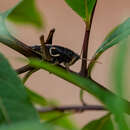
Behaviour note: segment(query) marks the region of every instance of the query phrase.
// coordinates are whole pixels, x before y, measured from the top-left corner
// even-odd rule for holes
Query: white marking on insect
[[[56,50],[56,48],[55,47],[51,47],[49,50],[51,56],[57,57],[61,55],[59,54],[54,54],[56,55],[52,54],[52,50]]]

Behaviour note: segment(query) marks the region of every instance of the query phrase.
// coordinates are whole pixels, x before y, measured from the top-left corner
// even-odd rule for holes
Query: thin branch
[[[87,61],[88,57],[88,50],[89,42],[91,27],[93,18],[95,10],[97,3],[97,1],[96,1],[92,14],[89,27],[88,27],[86,23],[86,25],[84,39],[82,49],[82,53],[83,51],[82,55],[82,59],[86,59],[86,60],[82,60],[82,62],[80,74],[81,76],[86,77],[88,76],[87,62],[85,61]]]
[[[0,42],[1,42],[5,45],[9,47],[18,52],[26,57],[34,57],[41,58],[41,55],[35,51],[30,47],[22,42],[15,38],[10,34],[7,35],[9,36],[4,37],[0,37]]]
[[[66,112],[70,111],[68,112],[72,111],[77,112],[81,112],[93,110],[98,111],[96,110],[100,111],[104,110],[105,112],[106,110],[103,106],[93,105],[87,105],[85,106],[68,106],[54,107],[47,107],[37,108],[38,112],[42,113],[56,111],[62,112]]]
[[[22,80],[24,84],[25,84],[25,83],[31,75],[35,72],[39,70],[40,69],[37,69],[33,68],[33,69],[27,72],[24,76]]]
[[[87,61],[88,57],[88,50],[89,42],[90,34],[92,23],[93,18],[95,10],[97,3],[97,1],[96,1],[92,14],[89,27],[88,26],[86,23],[86,28],[84,38],[82,49],[83,53],[82,54],[82,59],[87,59],[85,60],[82,60],[81,70],[80,71],[80,75],[84,77],[88,77],[88,71],[87,62],[85,61]],[[84,92],[81,88],[80,93],[80,99],[83,105],[87,105],[86,104],[83,98],[84,94]]]
[[[87,62],[86,62],[88,57],[87,54],[88,56],[88,45],[89,41],[88,43],[89,40],[90,30],[87,30],[87,26],[86,29],[83,43],[83,48],[82,46],[83,50],[82,59],[86,59],[86,60],[82,60],[81,70],[80,74],[82,75],[80,76],[86,77],[87,75]]]
[[[17,73],[17,74],[21,74],[31,70],[34,68],[28,65],[26,65],[24,66],[19,68],[15,70]]]

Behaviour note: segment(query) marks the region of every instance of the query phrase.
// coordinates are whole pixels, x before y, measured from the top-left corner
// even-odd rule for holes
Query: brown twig
[[[83,112],[88,110],[90,110],[88,111],[93,110],[97,111],[98,109],[98,111],[103,110],[107,111],[106,110],[103,106],[93,105],[87,105],[85,106],[67,106],[53,107],[47,107],[37,108],[38,112],[42,113],[55,111],[64,112],[69,112],[67,111],[71,112],[69,111],[79,112]]]
[[[89,28],[87,23],[86,25],[85,32],[83,44],[82,49],[82,53],[83,51],[82,56],[82,62],[81,66],[80,75],[84,77],[88,77],[88,71],[87,62],[86,62],[88,58],[88,50],[89,42],[91,27],[93,18],[95,10],[97,4],[97,0],[96,2],[92,13],[91,19],[89,24]],[[84,102],[83,95],[84,93],[82,89],[80,91],[80,99],[83,105],[86,105],[85,100]],[[86,60],[83,60],[84,59]]]
[[[4,37],[0,37],[0,42],[1,42],[5,45],[9,47],[18,52],[26,57],[34,57],[41,58],[41,55],[35,51],[30,47],[17,39],[10,34],[7,35],[9,36]]]
[[[80,72],[81,76],[86,77],[87,75],[87,61],[86,63],[87,60],[88,55],[87,57],[88,53],[88,46],[89,40],[90,30],[87,30],[87,26],[86,29],[83,43],[83,48],[82,46],[83,50],[82,59],[86,59],[86,60],[82,60],[81,71]]]
[[[17,74],[21,74],[31,70],[34,68],[28,65],[26,65],[24,66],[19,68],[15,70],[17,73]]]
[[[83,44],[82,49],[82,53],[83,51],[82,55],[82,59],[86,59],[86,60],[82,60],[82,62],[80,74],[81,76],[86,77],[88,76],[87,62],[85,61],[87,61],[88,57],[88,50],[89,42],[91,27],[93,18],[95,10],[97,3],[97,1],[96,1],[92,14],[89,26],[89,28],[87,23],[86,25],[85,32]]]

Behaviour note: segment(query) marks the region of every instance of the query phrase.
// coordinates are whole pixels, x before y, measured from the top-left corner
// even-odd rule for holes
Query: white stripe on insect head
[[[60,54],[54,54],[56,55],[52,54],[53,49],[54,50],[56,50],[56,48],[54,47],[50,47],[49,51],[51,56],[56,57],[60,56]]]

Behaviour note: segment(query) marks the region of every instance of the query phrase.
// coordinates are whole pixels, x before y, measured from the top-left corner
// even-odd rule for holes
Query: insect
[[[43,34],[40,38],[41,44],[41,46],[35,45],[37,46],[32,46],[31,48],[41,54],[43,59],[44,60],[48,61],[54,64],[59,65],[63,63],[63,64],[68,71],[70,69],[68,68],[76,62],[76,61],[80,59],[80,56],[78,54],[71,50],[67,48],[57,45],[52,45],[53,33],[54,35],[55,29],[52,29],[49,34],[47,39],[45,43]]]

